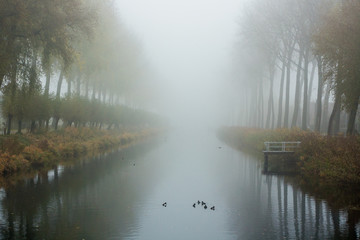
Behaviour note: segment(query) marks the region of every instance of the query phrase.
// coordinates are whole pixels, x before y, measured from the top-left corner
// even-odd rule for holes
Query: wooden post
[[[266,153],[264,153],[264,173],[267,173],[268,171],[268,154]]]

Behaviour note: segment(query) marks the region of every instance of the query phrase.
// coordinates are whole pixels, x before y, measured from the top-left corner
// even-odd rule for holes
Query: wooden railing
[[[265,142],[265,151],[263,152],[274,153],[290,153],[295,151],[295,149],[299,148],[301,143],[302,142],[296,141],[298,142]]]

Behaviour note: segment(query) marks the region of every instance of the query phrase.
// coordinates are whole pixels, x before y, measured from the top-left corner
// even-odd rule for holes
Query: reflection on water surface
[[[197,239],[357,239],[360,235],[359,217],[357,213],[336,210],[329,207],[326,202],[310,196],[288,182],[287,178],[263,175],[261,171],[261,160],[230,148],[218,141],[212,131],[188,132],[183,129],[151,143],[145,143],[120,151],[69,166],[60,166],[44,174],[40,174],[33,178],[20,181],[14,186],[3,188],[0,193],[1,204],[0,227],[0,239]],[[210,206],[216,206],[215,211],[204,209],[201,205],[192,206],[197,200],[204,201]],[[162,202],[167,202],[167,207],[162,206]]]

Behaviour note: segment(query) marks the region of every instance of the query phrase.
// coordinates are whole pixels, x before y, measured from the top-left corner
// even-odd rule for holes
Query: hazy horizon
[[[208,1],[202,0],[186,0],[178,1],[156,0],[151,1],[139,0],[116,0],[116,7],[122,21],[140,42],[151,69],[156,73],[156,79],[161,87],[158,102],[157,111],[170,119],[173,124],[180,125],[189,123],[197,125],[216,125],[223,124],[227,113],[224,110],[223,90],[227,84],[229,78],[231,54],[238,33],[241,4],[244,0],[229,0],[225,1],[217,0]]]

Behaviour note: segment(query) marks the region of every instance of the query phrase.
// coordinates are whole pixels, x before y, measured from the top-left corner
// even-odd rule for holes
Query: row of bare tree
[[[356,114],[358,109],[360,92],[360,47],[358,43],[360,38],[360,2],[356,0],[321,0],[317,1],[307,0],[277,0],[273,1],[257,0],[250,3],[247,7],[241,23],[241,34],[236,50],[236,75],[240,80],[243,96],[242,100],[246,105],[244,124],[260,127],[271,128],[279,128],[300,127],[305,130],[312,129],[316,131],[327,131],[330,136],[340,132],[340,121],[342,115],[347,117],[347,135],[355,134]],[[328,110],[330,106],[334,106],[330,116]],[[311,98],[316,99],[315,104],[311,104]],[[269,91],[263,92],[268,85]],[[274,91],[278,87],[279,91]]]
[[[48,122],[51,117],[56,118],[54,114],[59,111],[55,105],[51,113],[48,109],[37,104],[55,101],[59,102],[64,95],[61,91],[65,79],[68,87],[67,97],[74,96],[100,100],[109,104],[118,104],[124,101],[125,96],[138,85],[145,68],[139,45],[137,41],[120,21],[114,9],[113,1],[93,0],[14,0],[10,1],[0,0],[0,88],[3,94],[2,111],[7,123],[7,132],[10,133],[12,121],[23,122],[30,122],[33,126],[35,121],[44,121]],[[53,94],[50,87],[54,77],[58,78],[56,90]]]

